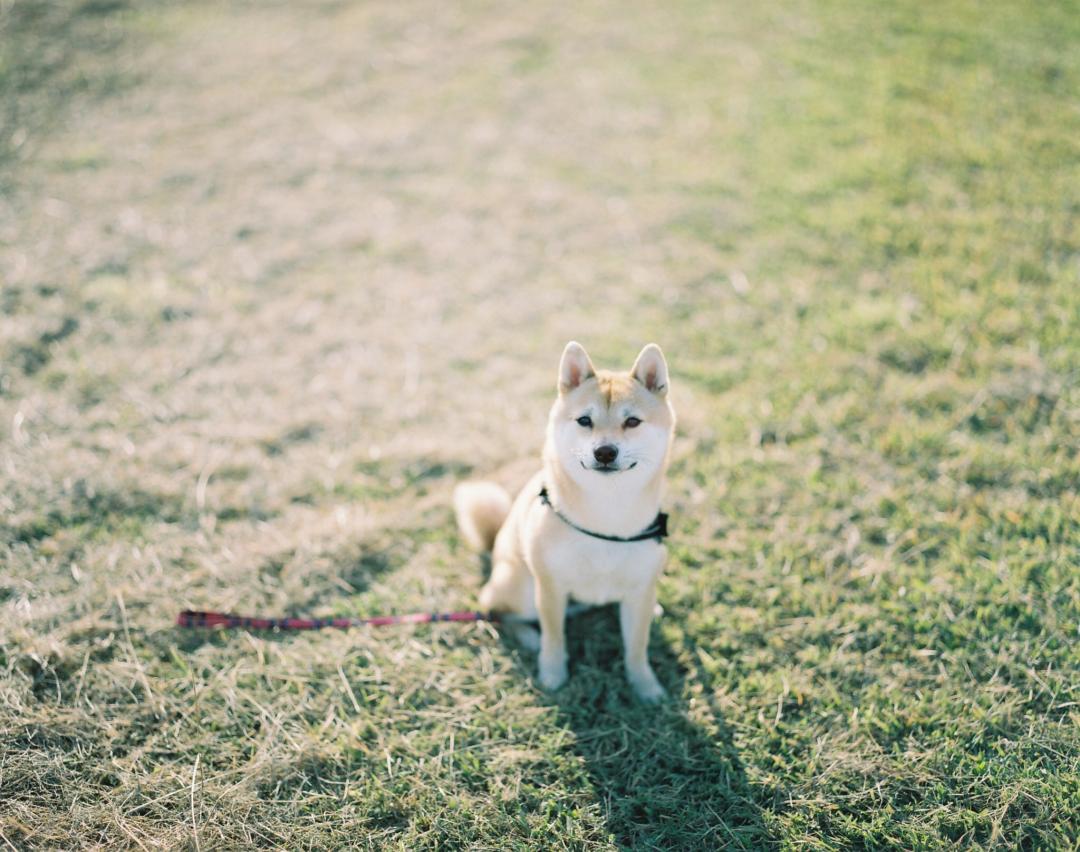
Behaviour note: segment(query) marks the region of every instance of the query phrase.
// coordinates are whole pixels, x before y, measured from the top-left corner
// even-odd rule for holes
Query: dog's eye
[[[576,421],[579,425],[586,428],[590,428],[593,426],[593,422],[590,416],[584,415],[576,419]]]
[[[628,417],[624,422],[624,428],[634,428],[640,425],[642,421],[636,417]]]

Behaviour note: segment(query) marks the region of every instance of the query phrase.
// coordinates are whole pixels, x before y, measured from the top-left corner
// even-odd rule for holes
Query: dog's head
[[[576,342],[569,342],[564,350],[559,368],[558,395],[549,419],[548,438],[550,453],[572,479],[586,487],[604,478],[630,485],[630,480],[648,482],[666,467],[675,419],[668,397],[669,377],[664,355],[656,344],[648,344],[641,352],[629,372],[596,370],[584,348]]]

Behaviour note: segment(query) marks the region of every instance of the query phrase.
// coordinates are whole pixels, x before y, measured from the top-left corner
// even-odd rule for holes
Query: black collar
[[[645,529],[636,535],[628,537],[614,536],[596,532],[580,527],[554,507],[550,500],[546,486],[542,486],[538,496],[542,503],[550,508],[557,517],[572,528],[586,535],[606,541],[629,543],[653,539],[660,543],[668,534],[667,523],[668,517],[667,513],[659,512],[653,522]]]

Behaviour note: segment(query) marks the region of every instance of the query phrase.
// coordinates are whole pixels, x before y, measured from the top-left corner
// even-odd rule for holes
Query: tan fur
[[[596,376],[598,390],[607,407],[613,404],[633,397],[637,382],[627,373],[616,373],[608,371],[599,371]]]
[[[588,604],[618,603],[628,679],[640,699],[654,702],[665,694],[646,659],[649,630],[656,601],[656,583],[666,559],[666,547],[652,540],[632,543],[608,542],[575,531],[537,498],[542,485],[546,486],[553,505],[582,528],[627,538],[646,528],[658,513],[675,420],[667,394],[667,367],[658,346],[646,346],[630,372],[596,371],[581,345],[570,343],[560,364],[559,395],[550,413],[541,469],[518,495],[506,515],[494,494],[506,495],[496,486],[475,482],[460,486],[454,498],[463,534],[472,542],[486,542],[497,517],[501,523],[494,540],[491,577],[480,593],[480,605],[485,609],[511,613],[540,622],[540,681],[546,688],[557,689],[567,678],[564,621],[569,599]],[[593,468],[597,446],[618,446],[617,472]],[[586,428],[577,421],[586,412],[593,421]],[[630,415],[642,421],[639,426],[626,426]]]
[[[453,498],[456,520],[464,538],[475,549],[481,551],[490,551],[493,547],[496,536],[511,509],[511,500],[509,494],[497,484],[485,482],[461,483],[456,487]]]

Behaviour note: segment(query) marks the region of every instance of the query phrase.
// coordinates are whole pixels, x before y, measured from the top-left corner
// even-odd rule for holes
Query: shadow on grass
[[[624,676],[617,610],[607,606],[571,619],[567,629],[572,678],[553,698],[559,709],[561,723],[575,733],[575,750],[585,759],[591,780],[602,799],[609,831],[622,848],[710,848],[761,849],[772,845],[728,727],[716,709],[710,707],[703,723],[692,720],[687,706],[680,698],[686,674],[669,644],[659,640],[655,624],[649,658],[671,698],[657,706],[644,706],[634,699]]]

